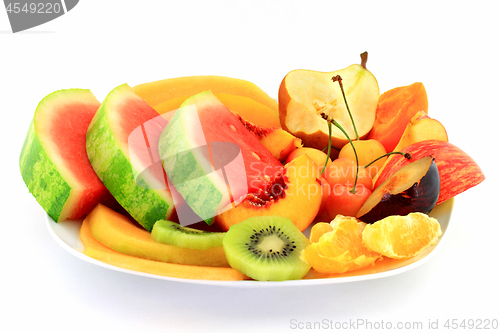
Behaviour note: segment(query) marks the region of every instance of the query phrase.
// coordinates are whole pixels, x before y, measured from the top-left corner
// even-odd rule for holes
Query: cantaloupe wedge
[[[278,112],[248,97],[224,93],[216,93],[215,96],[234,113],[239,115],[244,119],[256,125],[266,128],[281,127]],[[158,113],[163,114],[167,112],[173,111],[179,108],[183,102],[191,96],[180,96],[154,106],[154,108]]]
[[[201,76],[181,77],[162,80],[141,84],[134,87],[135,93],[145,100],[149,105],[154,106],[177,97],[184,96],[192,96],[204,91],[211,90],[213,94],[224,93],[248,97],[276,111],[278,110],[278,103],[254,83],[245,80],[221,76],[212,76]]]
[[[92,236],[89,219],[85,219],[80,230],[80,237],[85,247],[84,254],[100,261],[119,267],[136,271],[158,275],[178,278],[191,279],[216,280],[240,280],[249,279],[245,275],[238,271],[228,267],[215,267],[193,266],[161,262],[135,257],[117,252],[105,246],[99,242]]]
[[[126,217],[99,203],[85,219],[89,225],[93,237],[99,242],[115,251],[132,256],[147,259],[166,262],[189,265],[225,267],[229,267],[222,246],[203,250],[188,249],[156,242],[151,238],[151,234],[147,231],[137,226]]]

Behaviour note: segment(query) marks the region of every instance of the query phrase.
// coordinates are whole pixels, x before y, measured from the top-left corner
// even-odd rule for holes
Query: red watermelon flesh
[[[162,173],[155,173],[153,167],[149,169],[155,161],[159,160],[154,138],[165,126],[166,120],[162,119],[157,112],[133,92],[127,84],[123,84],[112,90],[106,97],[91,123],[87,132],[86,146],[90,162],[96,173],[120,205],[139,223],[147,230],[151,230],[155,222],[161,219],[170,219],[174,209],[173,200]]]
[[[87,157],[85,142],[86,133],[88,126],[100,104],[94,104],[74,103],[76,104],[63,105],[54,112],[50,132],[51,140],[57,153],[62,159],[67,169],[79,183],[78,188],[83,189],[80,198],[75,204],[73,210],[70,214],[69,218],[76,218],[86,215],[103,197],[109,193],[95,173]]]
[[[207,143],[211,146],[216,142],[232,142],[236,144],[240,147],[244,163],[247,179],[248,193],[256,193],[262,190],[279,174],[283,171],[283,166],[279,160],[274,157],[270,151],[261,144],[255,134],[248,130],[236,116],[226,107],[221,103],[214,103],[210,98],[205,99],[203,93],[192,98],[190,102],[196,102],[199,117],[205,138]],[[217,156],[222,160],[231,160],[232,151],[228,151],[228,156]],[[229,173],[226,177],[231,178],[231,168],[227,168]],[[221,154],[221,149],[219,149],[217,154]]]
[[[100,104],[89,90],[80,89],[59,90],[44,98],[38,106],[31,126],[21,153],[20,164],[22,176],[30,191],[45,210],[56,221],[82,217],[88,213],[108,192],[94,171],[88,159],[86,151],[86,133],[89,125]]]
[[[167,125],[160,136],[159,143],[159,150],[166,173],[176,189],[182,196],[191,209],[210,225],[214,216],[230,208],[230,200],[237,204],[249,193],[258,193],[268,188],[283,171],[283,165],[258,140],[255,134],[249,131],[234,114],[209,91],[188,98]]]

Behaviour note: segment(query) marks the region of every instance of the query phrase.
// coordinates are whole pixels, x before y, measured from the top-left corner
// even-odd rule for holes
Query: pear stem
[[[348,105],[344,90],[343,88],[342,79],[340,75],[337,75],[331,78],[333,82],[338,82],[342,93],[345,104],[353,126],[356,137],[356,140],[359,140],[359,137],[354,120],[352,114]]]
[[[366,65],[368,56],[368,52],[364,51],[366,52],[364,52],[360,55],[361,57],[361,66],[366,69]]]
[[[351,193],[355,194],[356,192],[356,187],[358,178],[358,174],[359,162],[357,153],[352,141],[347,133],[337,121],[330,116],[323,112],[323,113],[320,114],[322,118],[326,120],[327,121],[329,125],[329,129],[331,128],[331,124],[332,124],[341,130],[348,140],[351,145],[353,149],[356,161],[356,170],[355,181],[353,187],[350,191]],[[329,141],[331,141],[331,135],[330,133],[330,137]],[[327,158],[327,162],[329,160],[328,159],[329,155]],[[326,162],[325,165],[326,167]]]
[[[366,168],[367,168],[374,163],[379,160],[387,156],[399,154],[404,156],[407,159],[411,159],[411,157],[412,157],[410,153],[398,152],[391,152],[384,154],[380,156],[363,167]]]

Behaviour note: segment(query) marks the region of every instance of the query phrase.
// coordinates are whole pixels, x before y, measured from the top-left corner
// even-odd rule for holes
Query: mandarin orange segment
[[[361,235],[366,223],[359,222],[354,218],[338,215],[331,223],[332,231],[328,231],[324,233],[319,237],[318,241],[311,244],[302,252],[302,258],[310,264],[316,271],[327,274],[338,274],[356,270],[373,265],[381,256],[368,250],[363,246]],[[327,230],[327,227],[320,225],[317,233],[312,237],[316,237],[320,231],[319,229]]]
[[[406,216],[390,216],[365,227],[362,236],[363,244],[370,250],[381,254],[388,257],[397,259],[408,258],[415,256],[426,248],[435,244],[442,233],[439,222],[434,218],[432,218],[422,213],[411,213]]]
[[[311,242],[318,242],[320,237],[324,234],[328,232],[333,231],[333,228],[330,223],[323,222],[319,222],[312,226],[309,238]]]

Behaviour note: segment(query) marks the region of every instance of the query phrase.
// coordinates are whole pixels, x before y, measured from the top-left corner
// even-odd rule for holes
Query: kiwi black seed
[[[185,248],[204,250],[213,247],[218,247],[222,246],[222,240],[225,234],[222,232],[210,232],[182,226],[180,224],[170,221],[164,220],[160,220],[155,223],[151,232],[151,237],[157,242],[168,244]]]
[[[278,281],[300,279],[310,270],[310,264],[300,259],[300,253],[310,242],[299,229],[294,225],[290,219],[280,216],[261,216],[247,219],[231,227],[223,239],[223,246],[228,261],[231,267],[240,271],[252,279],[263,281]]]

